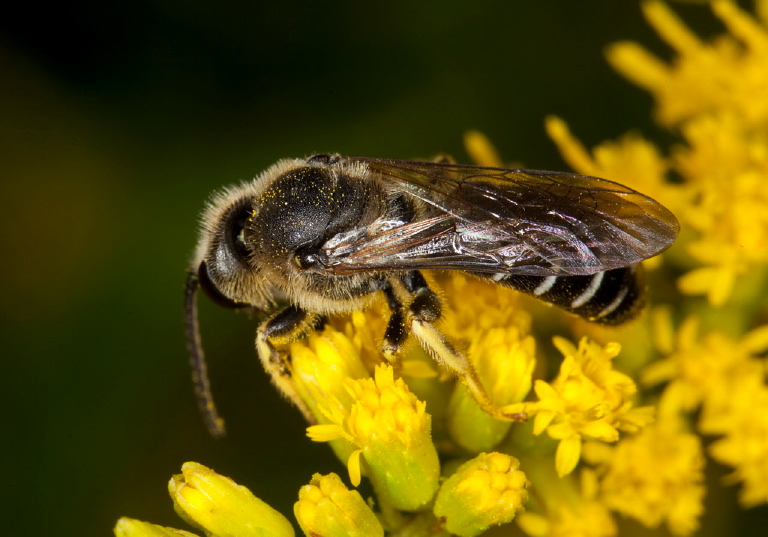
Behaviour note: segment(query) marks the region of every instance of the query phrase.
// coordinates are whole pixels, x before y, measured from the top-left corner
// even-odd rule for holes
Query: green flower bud
[[[113,530],[116,537],[199,537],[183,530],[165,527],[138,520],[123,517],[118,520]]]
[[[530,391],[535,363],[535,341],[530,335],[525,336],[518,327],[513,326],[502,328],[495,328],[483,331],[473,340],[468,353],[473,357],[476,370],[491,399],[497,406],[501,407],[522,401]],[[464,385],[458,384],[450,401],[449,418],[449,429],[453,440],[470,452],[477,453],[490,450],[496,447],[507,434],[511,426],[510,422],[500,421],[487,414],[476,403]]]
[[[284,516],[256,497],[246,488],[200,464],[189,462],[182,465],[182,474],[174,476],[169,483],[169,491],[178,515],[194,525],[217,537],[293,537],[295,533],[290,523]]]
[[[518,470],[520,461],[508,455],[499,453],[483,453],[459,467],[456,472],[446,480],[438,493],[434,508],[435,515],[441,520],[448,531],[461,537],[475,537],[492,526],[510,522],[521,509],[529,496],[526,490],[528,484],[525,474]]]
[[[326,476],[315,474],[310,483],[302,488],[299,493],[299,500],[294,506],[294,514],[305,534],[309,537],[320,535],[324,537],[383,537],[384,531],[379,521],[358,492],[347,488],[336,474],[332,473]]]

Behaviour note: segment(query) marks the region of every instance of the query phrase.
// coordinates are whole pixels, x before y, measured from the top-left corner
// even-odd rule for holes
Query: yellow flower
[[[410,391],[402,379],[394,379],[392,367],[387,365],[377,367],[374,379],[346,380],[345,384],[353,402],[348,405],[341,404],[336,398],[331,397],[327,407],[323,407],[331,424],[311,426],[307,431],[309,437],[316,441],[328,441],[340,438],[346,439],[357,447],[348,460],[350,478],[355,486],[360,483],[360,456],[364,460],[368,475],[381,501],[402,510],[415,510],[423,507],[432,499],[437,489],[440,468],[437,453],[431,438],[431,417],[426,412],[424,403],[419,401]]]
[[[294,514],[306,536],[341,537],[383,537],[384,531],[379,521],[357,491],[351,491],[344,486],[340,478],[332,473],[326,476],[315,474],[310,483],[302,488],[299,493],[299,500],[294,507]]]
[[[452,272],[445,274],[439,274],[437,282],[441,288],[446,311],[440,325],[441,330],[455,340],[459,340],[469,344],[483,332],[496,328],[507,328],[518,331],[522,335],[530,334],[532,321],[530,314],[520,306],[520,295],[511,289],[488,283],[459,272]]]
[[[686,145],[674,148],[670,165],[683,179],[682,191],[687,203],[670,205],[681,219],[683,227],[698,233],[688,247],[689,256],[699,265],[679,279],[679,287],[684,294],[705,295],[713,306],[721,306],[727,301],[740,277],[768,261],[768,189],[763,187],[768,179],[768,72],[768,27],[752,19],[732,2],[719,0],[711,3],[713,10],[731,32],[709,43],[701,42],[662,2],[650,1],[643,3],[645,15],[661,36],[677,53],[675,60],[668,66],[634,43],[618,43],[609,50],[608,57],[615,68],[634,82],[650,91],[656,99],[658,119],[662,125],[682,131]],[[659,201],[670,202],[663,195]]]
[[[592,442],[585,445],[584,458],[596,466],[600,480],[600,497],[609,508],[636,519],[648,527],[655,528],[664,521],[674,535],[689,535],[699,527],[698,520],[703,511],[704,481],[704,456],[700,439],[695,435],[678,431],[678,427],[652,425],[614,445],[609,445]]]
[[[731,32],[708,43],[702,42],[663,2],[653,0],[642,3],[644,14],[657,32],[678,54],[669,66],[636,44],[624,42],[616,44],[609,50],[608,57],[614,67],[632,81],[654,94],[657,106],[657,117],[662,125],[673,126],[697,115],[721,109],[733,109],[749,124],[763,124],[768,118],[768,105],[764,98],[768,89],[768,74],[765,69],[768,58],[768,35],[765,28],[728,0],[717,0],[710,3],[714,12]]]
[[[702,431],[708,434],[719,434],[723,435],[710,446],[709,451],[713,458],[734,468],[734,472],[727,478],[727,482],[744,484],[740,494],[740,502],[747,507],[768,503],[768,414],[765,410],[768,406],[768,389],[761,374],[743,379],[730,395],[727,409],[723,409],[716,415],[703,415],[700,426]]]
[[[744,380],[753,377],[762,378],[764,365],[756,356],[767,348],[766,335],[768,331],[764,326],[746,335],[738,342],[720,332],[710,332],[700,335],[698,318],[690,317],[685,320],[677,331],[675,346],[667,358],[652,363],[643,371],[642,382],[649,386],[668,381],[661,399],[661,411],[674,415],[681,411],[691,411],[704,403],[704,414],[721,414],[721,409],[728,407],[732,397]],[[666,316],[656,315],[659,331],[668,331],[671,322]]]
[[[511,290],[502,288],[457,273],[440,280],[446,299],[446,318],[441,327],[453,340],[468,344],[468,356],[475,368],[482,383],[495,405],[501,407],[522,401],[530,391],[535,364],[535,341],[530,333],[531,325],[531,316],[518,306],[518,295]],[[496,420],[480,409],[466,388],[458,382],[449,401],[447,418],[449,431],[453,440],[467,451],[474,453],[491,450],[507,435],[512,423]]]
[[[519,402],[524,399],[530,390],[535,363],[535,340],[529,335],[524,337],[513,327],[511,328],[496,328],[480,332],[470,345],[469,352],[481,380],[496,406],[502,407]],[[449,403],[448,427],[453,440],[467,451],[476,453],[491,450],[503,440],[512,426],[510,422],[496,420],[483,411],[476,403],[465,387],[459,384],[455,388]]]
[[[736,296],[742,303],[737,315],[725,314],[717,321],[723,329],[739,334],[749,322],[749,308],[764,302],[766,269],[768,261],[768,149],[768,35],[768,1],[756,2],[762,21],[754,20],[730,1],[712,1],[712,8],[729,32],[707,43],[699,39],[662,2],[650,1],[642,4],[646,17],[677,54],[668,65],[634,43],[619,43],[610,48],[607,56],[616,69],[654,95],[659,123],[680,132],[685,143],[673,148],[666,158],[658,150],[642,151],[642,145],[626,137],[621,144],[604,143],[590,156],[559,120],[549,119],[548,130],[570,164],[581,172],[616,179],[651,195],[671,207],[682,222],[685,260],[678,251],[676,259],[689,269],[678,282],[681,292],[688,295],[705,295],[712,306],[719,307]],[[734,339],[723,332],[699,333],[697,320],[690,318],[676,330],[669,321],[655,324],[656,339],[663,338],[668,357],[647,367],[642,378],[647,386],[668,380],[660,402],[660,421],[677,420],[679,413],[702,407],[699,429],[704,433],[724,435],[711,448],[714,457],[736,468],[731,480],[744,482],[741,501],[745,506],[766,501],[765,430],[744,394],[750,393],[753,402],[761,399],[765,387],[764,364],[756,359],[766,348],[764,327]],[[690,501],[687,522],[684,514],[676,524],[671,517],[668,523],[678,533],[689,533],[698,502]],[[681,182],[673,187],[664,182],[667,170],[675,172]],[[641,171],[637,183],[622,168]]]
[[[341,404],[350,405],[352,399],[345,386],[345,379],[354,379],[370,377],[362,359],[359,335],[362,331],[348,326],[347,335],[330,326],[326,326],[322,333],[311,333],[307,338],[292,343],[290,348],[293,370],[293,380],[297,391],[319,423],[331,423],[318,406],[324,404],[331,398]],[[355,448],[351,443],[342,438],[330,442],[331,447],[341,460],[347,460]],[[350,323],[356,321],[364,327],[367,323],[362,313],[357,312]]]
[[[537,379],[535,389],[539,402],[529,405],[531,411],[536,412],[533,433],[537,435],[546,430],[549,436],[559,440],[555,462],[560,477],[571,472],[579,461],[583,437],[599,439],[605,442],[616,442],[619,438],[619,430],[634,432],[652,421],[652,408],[632,408],[631,397],[636,393],[636,385],[629,377],[613,369],[611,361],[619,353],[620,347],[614,343],[602,347],[583,338],[577,348],[563,338],[555,338],[555,344],[564,356],[558,377],[551,384]]]
[[[680,281],[680,289],[687,294],[706,294],[711,305],[722,306],[730,296],[738,277],[749,272],[755,265],[768,263],[768,255],[764,246],[768,240],[768,194],[764,187],[768,174],[768,117],[764,128],[757,130],[746,125],[730,110],[691,119],[681,128],[689,146],[679,148],[675,155],[675,166],[687,180],[687,187],[695,202],[679,214],[700,236],[688,245],[689,255],[703,266],[688,273]]]
[[[539,465],[534,476],[530,477],[532,483],[538,483],[537,490],[532,493],[541,501],[529,511],[519,514],[516,520],[521,529],[532,537],[611,537],[617,534],[616,525],[606,505],[598,497],[599,488],[595,474],[588,470],[582,470],[579,483],[572,475],[561,478],[551,474],[551,466],[549,472],[543,465]]]
[[[510,522],[518,512],[522,510],[528,496],[526,489],[528,484],[525,474],[519,470],[519,461],[509,455],[498,453],[483,453],[459,467],[443,484],[435,501],[434,512],[450,533],[463,537],[474,537],[492,526]]]
[[[384,306],[377,301],[364,313],[357,310],[348,316],[332,318],[337,329],[342,332],[350,341],[356,350],[365,366],[369,371],[373,371],[374,366],[382,362],[380,346],[382,336],[385,330],[388,312],[384,313]]]
[[[294,380],[300,395],[310,408],[316,419],[321,420],[323,415],[316,407],[330,395],[343,399],[347,395],[342,383],[345,378],[362,378],[370,376],[361,359],[359,351],[349,337],[328,325],[321,333],[311,333],[305,339],[292,343],[290,350],[294,374]]]

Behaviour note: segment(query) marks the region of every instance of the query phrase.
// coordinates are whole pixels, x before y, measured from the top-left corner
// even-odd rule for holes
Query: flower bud
[[[523,335],[516,326],[501,328],[495,328],[484,331],[475,338],[470,346],[469,354],[473,359],[477,373],[491,400],[500,408],[522,401],[530,391],[535,363],[535,343],[533,337]],[[511,426],[510,422],[497,420],[482,410],[476,403],[464,385],[458,384],[451,398],[449,417],[449,429],[453,440],[469,452],[476,453],[490,450],[496,447],[507,434]]]
[[[165,527],[134,519],[123,517],[118,520],[113,530],[115,537],[199,537],[183,530]]]
[[[217,537],[291,537],[295,535],[292,525],[284,516],[256,497],[246,488],[198,463],[189,462],[182,465],[182,474],[174,476],[169,483],[169,491],[178,514],[192,524]]]
[[[309,484],[301,488],[298,501],[294,506],[294,514],[305,534],[309,537],[321,535],[325,537],[383,537],[384,531],[379,521],[358,492],[347,488],[336,474],[332,473],[326,476],[315,474]]]
[[[528,498],[526,489],[528,482],[524,473],[519,470],[519,461],[509,455],[498,453],[482,453],[458,468],[456,472],[445,481],[438,493],[434,508],[434,514],[442,520],[447,531],[462,537],[473,537],[487,530],[490,526],[503,524],[512,520],[517,513],[521,511]]]

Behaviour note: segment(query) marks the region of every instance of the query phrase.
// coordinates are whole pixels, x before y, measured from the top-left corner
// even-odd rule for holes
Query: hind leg
[[[496,418],[507,421],[519,421],[527,418],[519,414],[507,414],[493,403],[469,359],[455,348],[434,324],[441,318],[442,306],[440,299],[429,287],[422,274],[417,271],[412,271],[398,279],[397,286],[391,285],[383,289],[392,313],[385,337],[384,350],[385,357],[397,367],[399,363],[399,351],[409,332],[415,336],[423,347],[437,362],[453,372],[466,387],[477,403],[484,411]],[[407,307],[403,307],[403,302],[398,298],[395,288],[410,299]],[[395,337],[388,338],[389,334]]]

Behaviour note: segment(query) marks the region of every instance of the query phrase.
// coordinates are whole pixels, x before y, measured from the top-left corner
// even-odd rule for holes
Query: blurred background
[[[557,113],[589,147],[633,128],[656,141],[667,142],[652,123],[649,97],[614,73],[603,59],[603,47],[620,39],[633,39],[666,56],[670,54],[642,18],[637,2],[608,0],[552,3],[493,1],[422,3],[400,0],[383,3],[259,1],[206,4],[162,0],[113,3],[79,0],[64,3],[18,4],[0,20],[0,158],[2,323],[3,409],[8,419],[2,438],[4,535],[107,536],[121,514],[179,528],[165,485],[185,460],[198,461],[250,487],[257,495],[290,517],[298,490],[316,472],[345,471],[326,445],[309,442],[300,415],[280,399],[258,364],[253,344],[256,321],[201,300],[201,323],[215,395],[230,432],[224,441],[210,439],[197,412],[184,344],[182,300],[186,263],[196,242],[197,218],[207,196],[223,185],[251,178],[278,159],[327,152],[391,158],[428,158],[443,151],[466,163],[462,134],[471,127],[489,135],[505,160],[544,170],[566,168],[543,129],[544,116]],[[707,8],[677,3],[674,8],[704,37],[721,30]],[[707,502],[716,517],[737,508],[732,489],[725,497]]]

